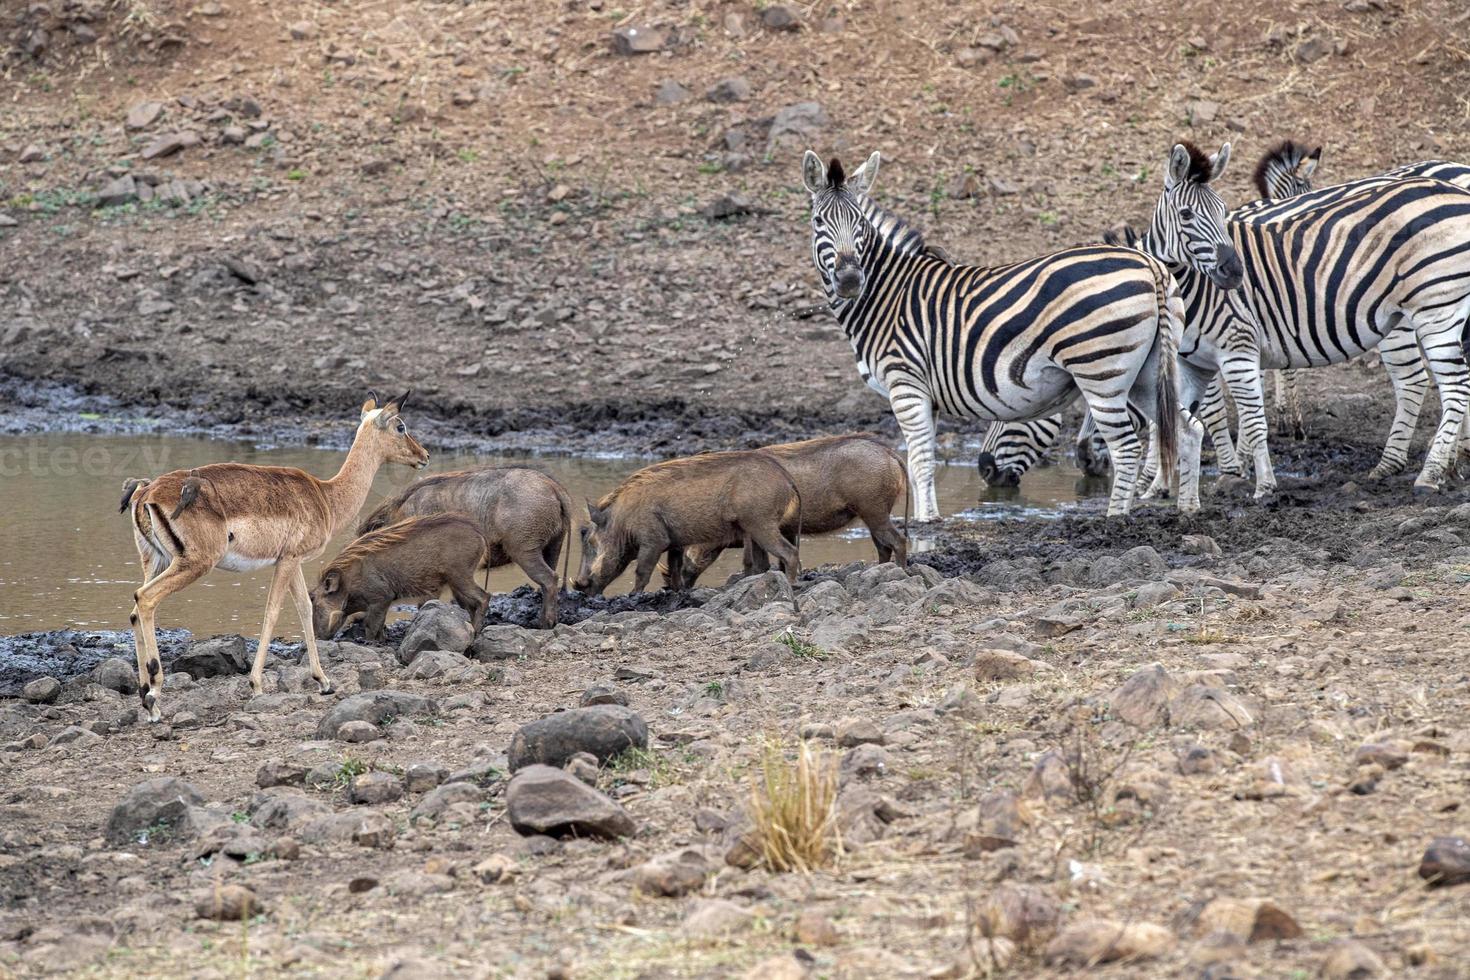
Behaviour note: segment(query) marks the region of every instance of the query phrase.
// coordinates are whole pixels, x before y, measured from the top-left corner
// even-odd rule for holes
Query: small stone
[[[221,132],[221,142],[227,145],[239,145],[245,143],[248,133],[244,127],[236,125],[230,125],[223,128]]]
[[[399,664],[410,665],[422,651],[431,650],[464,653],[471,645],[475,637],[468,614],[457,605],[435,599],[423,604],[413,618],[397,650]]]
[[[1153,727],[1166,717],[1169,704],[1180,693],[1181,687],[1160,664],[1153,664],[1134,673],[1121,685],[1108,695],[1108,701],[1115,716],[1126,723],[1142,728]]]
[[[1196,744],[1188,747],[1179,754],[1179,769],[1182,775],[1213,775],[1218,773],[1222,768],[1219,754],[1212,749],[1202,745]]]
[[[978,910],[978,919],[986,928],[987,935],[1007,938],[1021,945],[1037,945],[1050,939],[1055,933],[1061,918],[1061,904],[1050,892],[1038,887],[1007,882],[1003,882],[989,894]]]
[[[1130,921],[1125,923],[1102,919],[1080,919],[1071,923],[1046,945],[1045,958],[1049,964],[1065,964],[1083,967],[1123,960],[1142,960],[1156,958],[1173,949],[1175,942],[1174,934],[1165,927],[1153,923]]]
[[[1191,126],[1197,126],[1212,123],[1217,117],[1221,108],[1219,103],[1211,100],[1199,100],[1188,103],[1185,108],[1188,120]]]
[[[441,763],[433,762],[412,763],[405,772],[404,781],[406,791],[415,793],[426,792],[433,789],[443,783],[449,775],[449,768]]]
[[[699,938],[715,938],[732,935],[750,928],[756,919],[752,912],[730,901],[722,899],[708,899],[697,903],[684,920],[682,928],[687,935]]]
[[[887,770],[889,759],[887,751],[877,744],[864,743],[854,747],[843,755],[840,765],[840,772],[845,779],[879,777],[883,776]]]
[[[236,884],[223,884],[203,894],[196,900],[195,910],[198,917],[220,921],[243,921],[263,912],[267,909],[261,899],[249,888]]]
[[[23,164],[44,161],[46,157],[45,151],[38,144],[28,144],[21,152],[17,159],[18,162]]]
[[[293,837],[284,836],[275,839],[269,846],[268,851],[270,855],[277,860],[292,861],[299,859],[301,850],[300,845]]]
[[[662,50],[670,43],[670,33],[664,29],[637,25],[630,25],[615,29],[612,33],[612,45],[615,53],[624,56],[653,53]]]
[[[701,888],[712,869],[702,852],[694,848],[682,848],[655,857],[634,869],[633,879],[635,889],[645,894],[658,896],[679,897]]]
[[[1470,842],[1463,837],[1441,837],[1433,840],[1424,853],[1418,871],[1419,877],[1427,881],[1432,888],[1470,883]]]
[[[159,136],[141,151],[140,156],[142,160],[152,160],[171,156],[185,149],[198,145],[200,141],[196,134],[189,132],[178,132]]]
[[[1020,802],[1014,793],[1008,790],[996,790],[981,798],[977,806],[977,822],[974,830],[966,834],[964,844],[965,855],[972,858],[998,850],[1017,846],[1023,831],[1030,821],[1029,812]]]
[[[317,725],[316,734],[319,739],[341,738],[340,731],[348,722],[361,721],[375,726],[389,724],[399,717],[412,718],[432,717],[438,714],[438,707],[434,701],[422,696],[394,690],[373,690],[350,696],[336,703]]]
[[[778,31],[794,31],[799,29],[801,25],[799,17],[793,8],[785,4],[778,3],[765,7],[761,12],[761,20],[762,26],[769,30]]]
[[[1221,557],[1223,553],[1217,542],[1210,535],[1198,534],[1185,534],[1181,540],[1181,549],[1185,554],[1212,557]]]
[[[693,92],[675,80],[669,79],[661,83],[656,90],[654,97],[655,104],[662,106],[674,105],[685,101],[692,97]]]
[[[1412,744],[1404,740],[1391,740],[1387,742],[1365,743],[1357,749],[1354,759],[1357,766],[1379,765],[1385,770],[1396,770],[1405,765],[1409,760]]]
[[[355,720],[346,722],[339,727],[335,736],[338,740],[355,744],[360,744],[375,741],[382,738],[383,732],[375,725],[367,721]]]
[[[92,680],[101,687],[127,695],[137,694],[138,688],[138,677],[136,665],[117,657],[110,657],[101,661],[91,672]]]
[[[1333,53],[1334,47],[1329,39],[1319,35],[1315,35],[1300,43],[1292,53],[1295,60],[1303,64],[1310,64]]]
[[[706,100],[717,103],[733,103],[747,100],[751,94],[751,86],[745,78],[739,76],[722,79],[706,91]]]
[[[478,101],[478,97],[474,91],[467,89],[459,89],[454,92],[451,97],[452,104],[457,107],[464,108],[474,105]]]
[[[262,764],[257,771],[256,784],[261,789],[284,785],[303,785],[308,772],[307,766],[300,763],[281,760],[271,760]]]
[[[1359,941],[1346,940],[1337,944],[1324,960],[1319,974],[1325,980],[1365,980],[1388,975],[1385,963],[1375,952]]]
[[[629,703],[629,698],[626,692],[614,686],[605,684],[594,684],[584,691],[579,700],[579,706],[586,707],[602,704],[618,705],[626,707]]]
[[[354,777],[349,787],[349,797],[352,803],[373,805],[392,802],[402,798],[404,790],[402,780],[391,772],[371,771]]]
[[[302,21],[293,22],[288,28],[291,38],[296,41],[302,41],[315,38],[317,34],[317,29],[315,24],[309,21]]]
[[[204,798],[192,785],[174,777],[160,777],[142,782],[132,787],[112,810],[105,831],[106,838],[112,846],[125,846],[186,833],[190,808],[203,805]]]
[[[600,776],[600,768],[596,757],[587,752],[579,752],[567,761],[562,768],[590,786],[596,786]]]
[[[472,872],[483,882],[487,884],[499,884],[508,882],[521,873],[521,868],[514,858],[500,852],[496,852],[474,866]]]
[[[547,834],[553,836],[572,834],[607,838],[629,836],[637,829],[632,819],[622,807],[595,789],[587,786],[566,772],[546,765],[534,764],[521,769],[511,781],[506,791],[507,811],[512,827],[522,834]]]
[[[154,101],[146,101],[133,106],[127,114],[125,121],[126,128],[133,130],[144,129],[152,125],[160,119],[165,111],[162,103]]]
[[[61,683],[54,678],[47,676],[35,679],[25,684],[22,690],[23,697],[31,703],[44,704],[53,704],[57,699],[61,690]]]
[[[836,739],[840,747],[849,748],[868,743],[881,745],[885,740],[885,736],[878,724],[870,719],[852,718],[844,718],[836,724]]]
[[[1040,670],[1053,670],[1049,664],[1031,659],[1010,650],[979,650],[975,655],[974,666],[976,680],[986,682],[1017,680],[1032,676]]]
[[[1093,76],[1085,74],[1077,74],[1066,77],[1063,81],[1064,87],[1070,92],[1077,92],[1096,87],[1097,83],[1097,79]]]
[[[1220,897],[1209,902],[1201,912],[1194,928],[1199,937],[1223,934],[1240,943],[1253,943],[1297,938],[1303,935],[1303,930],[1293,917],[1272,902],[1261,900],[1248,900]]]
[[[816,946],[835,946],[840,940],[840,933],[830,919],[816,910],[809,909],[803,911],[797,918],[793,926],[793,936],[799,943]]]

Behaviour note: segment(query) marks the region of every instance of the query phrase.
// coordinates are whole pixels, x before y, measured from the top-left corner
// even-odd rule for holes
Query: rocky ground
[[[437,606],[397,629],[393,646],[327,645],[336,693],[320,696],[290,642],[273,647],[265,695],[250,698],[240,638],[170,639],[164,725],[140,720],[131,662],[59,637],[0,700],[0,975],[1450,977],[1470,975],[1470,679],[1462,655],[1470,583],[1470,490],[1416,498],[1408,475],[1370,486],[1363,480],[1388,424],[1382,374],[1361,365],[1310,373],[1308,439],[1273,442],[1282,490],[1266,504],[1238,480],[1207,480],[1203,511],[1191,520],[1154,504],[1128,520],[948,524],[908,573],[887,566],[818,569],[798,589],[799,613],[776,580],[604,608],[547,634],[496,624],[478,637]],[[819,316],[798,187],[799,149],[886,155],[879,195],[964,260],[998,261],[1089,237],[1150,208],[1167,145],[1236,140],[1227,198],[1248,198],[1252,157],[1283,134],[1323,141],[1331,180],[1423,157],[1469,158],[1463,11],[1455,2],[988,4],[369,4],[69,0],[0,8],[0,431],[159,427],[274,440],[339,441],[363,387],[414,387],[415,426],[434,446],[661,453],[886,426],[886,407],[857,384],[845,344]],[[755,858],[752,786],[805,744],[841,789],[832,807],[842,846],[811,873],[776,871]],[[64,641],[96,654],[75,677],[55,658]],[[524,622],[524,596],[502,600],[506,623]]]

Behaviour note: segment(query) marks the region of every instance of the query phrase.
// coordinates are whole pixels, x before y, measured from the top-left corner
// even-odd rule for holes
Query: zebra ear
[[[1320,161],[1322,147],[1318,146],[1308,154],[1297,167],[1297,175],[1305,179],[1310,179]]]
[[[1182,144],[1175,144],[1170,154],[1165,181],[1165,189],[1171,188],[1183,182],[1189,174],[1191,163],[1191,159],[1188,149]]]
[[[815,195],[827,189],[828,185],[826,168],[817,154],[811,150],[807,150],[803,156],[802,169],[803,182],[809,193]]]
[[[1212,182],[1223,174],[1230,158],[1231,150],[1231,143],[1225,142],[1218,153],[1210,157],[1211,168],[1209,178],[1206,182]]]
[[[863,195],[868,195],[876,179],[880,163],[880,155],[879,151],[874,151],[866,161],[853,173],[846,179],[846,188],[853,193]]]

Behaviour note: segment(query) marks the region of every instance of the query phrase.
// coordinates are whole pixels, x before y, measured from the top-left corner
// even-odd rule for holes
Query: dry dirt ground
[[[0,972],[102,976],[1042,977],[1470,976],[1470,884],[1431,889],[1417,874],[1431,840],[1470,833],[1470,739],[1463,602],[1470,579],[1470,491],[1415,499],[1408,478],[1364,484],[1388,419],[1382,374],[1357,364],[1310,377],[1310,440],[1276,444],[1283,489],[1264,506],[1238,481],[1211,482],[1194,520],[1157,505],[1132,518],[943,527],[940,546],[912,570],[819,570],[804,581],[798,615],[762,581],[696,596],[700,609],[597,617],[551,635],[495,634],[508,659],[424,656],[405,668],[390,648],[333,647],[327,667],[341,691],[322,698],[290,657],[272,661],[266,696],[251,699],[241,676],[171,682],[163,727],[148,727],[112,669],[63,683],[55,703],[0,702]],[[1245,201],[1250,160],[1282,134],[1324,142],[1329,181],[1424,157],[1469,158],[1467,14],[1459,3],[1205,4],[792,4],[793,30],[768,11],[737,3],[284,3],[59,0],[1,6],[0,387],[29,426],[67,425],[79,392],[123,415],[251,432],[333,428],[366,386],[411,387],[436,438],[661,453],[886,423],[883,403],[859,388],[845,344],[825,320],[786,317],[817,297],[796,170],[800,148],[885,157],[879,195],[963,259],[988,263],[1092,237],[1101,226],[1148,213],[1171,141],[1237,142],[1226,198]],[[520,726],[576,705],[591,684],[614,684],[650,728],[649,748],[583,773],[625,808],[637,829],[615,841],[520,836],[508,823],[509,746]],[[732,866],[765,743],[790,756],[804,736],[838,768],[843,853],[811,875]],[[369,688],[407,692],[433,703],[362,744],[318,737],[331,706]],[[179,827],[162,819],[108,839],[110,813],[135,783],[168,775],[193,785],[202,802]],[[243,923],[200,919],[194,905],[238,883],[265,904]],[[662,31],[666,51],[617,55],[612,31],[631,26]],[[106,186],[127,176],[150,198],[97,206]]]

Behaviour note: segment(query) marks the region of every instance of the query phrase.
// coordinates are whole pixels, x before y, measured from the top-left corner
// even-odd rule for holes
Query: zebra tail
[[[1156,387],[1156,429],[1159,441],[1159,463],[1165,484],[1177,499],[1178,493],[1178,428],[1180,424],[1180,408],[1178,390],[1178,342],[1183,330],[1183,304],[1171,274],[1161,266],[1155,266],[1155,278],[1159,301],[1157,322],[1159,363]]]

